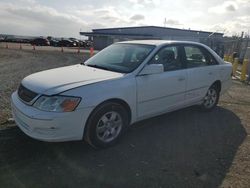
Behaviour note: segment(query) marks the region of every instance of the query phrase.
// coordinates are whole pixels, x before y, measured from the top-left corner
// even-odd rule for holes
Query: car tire
[[[92,146],[95,148],[104,148],[109,147],[113,145],[117,142],[128,126],[129,122],[128,113],[125,108],[121,105],[117,103],[111,102],[107,103],[105,103],[98,107],[94,111],[90,116],[87,122],[84,137],[87,142]]]
[[[220,95],[220,91],[218,87],[215,84],[211,86],[208,90],[205,97],[204,96],[203,103],[201,105],[201,109],[204,111],[210,111],[214,109],[217,105],[219,100]]]

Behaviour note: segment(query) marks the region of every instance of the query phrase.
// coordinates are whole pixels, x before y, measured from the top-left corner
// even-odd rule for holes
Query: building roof
[[[147,37],[151,37],[154,35],[149,34],[145,34],[131,33],[127,34],[129,33],[117,33],[101,32],[96,33],[98,32],[80,32],[81,35],[92,36],[109,36],[113,35],[112,36],[116,35],[123,36],[136,36]]]
[[[154,28],[170,30],[182,31],[193,32],[205,33],[208,34],[223,35],[224,33],[215,32],[203,31],[194,30],[186,29],[172,28],[168,27],[152,26],[137,26],[133,27],[123,27],[111,28],[107,28],[95,29],[91,30],[94,32],[89,32],[90,35],[90,33],[94,34],[92,33],[98,33],[96,32],[100,33],[102,31],[104,33],[109,33],[109,31],[116,30],[122,30],[131,29],[148,28]],[[81,32],[79,33],[84,35],[87,32]],[[113,36],[113,33],[112,34]]]

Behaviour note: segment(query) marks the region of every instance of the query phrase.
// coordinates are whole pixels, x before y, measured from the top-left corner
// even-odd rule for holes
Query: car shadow
[[[93,149],[85,143],[81,142],[49,143],[37,141],[30,138],[25,135],[17,128],[8,129],[0,132],[0,187],[95,187],[199,187],[218,187],[222,182],[231,165],[238,148],[246,137],[246,132],[238,116],[231,111],[221,107],[215,108],[212,112],[204,113],[200,112],[192,107],[142,121],[133,125],[123,137],[118,144],[110,148],[99,150]]]

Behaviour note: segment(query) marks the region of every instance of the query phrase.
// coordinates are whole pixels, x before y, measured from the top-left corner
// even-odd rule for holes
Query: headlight
[[[78,105],[81,99],[81,98],[76,97],[60,96],[43,96],[42,94],[42,96],[37,99],[37,101],[32,105],[35,107],[39,109],[44,111],[59,112],[70,112],[75,110],[75,109]]]

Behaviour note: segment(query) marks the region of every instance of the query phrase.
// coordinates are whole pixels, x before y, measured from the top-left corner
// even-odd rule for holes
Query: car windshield
[[[141,64],[154,48],[156,46],[150,45],[134,44],[118,43],[110,46],[104,49],[88,60],[84,63],[87,66],[89,66],[116,72],[127,73],[131,72],[134,70]]]

